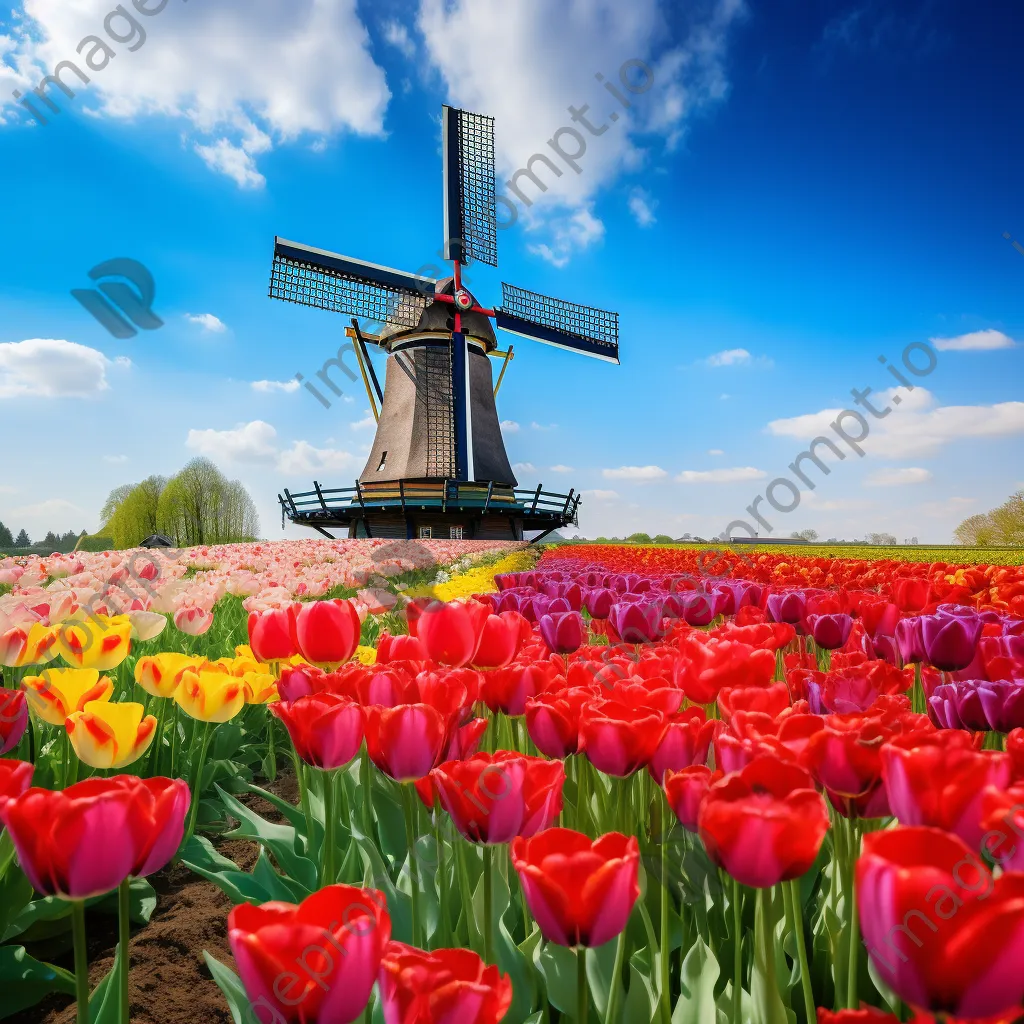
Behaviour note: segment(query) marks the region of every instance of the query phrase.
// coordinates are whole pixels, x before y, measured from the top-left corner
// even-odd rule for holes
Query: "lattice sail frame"
[[[299,304],[343,313],[380,324],[387,323],[413,328],[418,325],[423,311],[433,297],[396,287],[390,287],[355,275],[276,253],[273,262],[269,291],[269,297]]]
[[[461,248],[461,262],[477,261],[496,267],[498,263],[497,240],[494,118],[453,108],[445,108],[445,118],[449,135],[444,139],[446,183],[446,259],[459,258],[452,253]]]
[[[524,289],[502,282],[503,299],[502,312],[521,320],[533,322],[607,347],[610,354],[617,354],[618,344],[618,313],[573,303]]]

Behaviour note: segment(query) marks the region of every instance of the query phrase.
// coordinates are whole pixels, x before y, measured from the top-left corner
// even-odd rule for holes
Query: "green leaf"
[[[671,1024],[717,1024],[717,1015],[714,991],[720,972],[719,964],[709,947],[699,935],[683,960],[681,974],[681,995],[673,1011]]]
[[[0,941],[6,941],[18,934],[18,930],[12,930],[12,924],[31,902],[34,894],[33,887],[17,864],[11,864],[0,880]],[[6,831],[2,834],[6,836]]]
[[[118,945],[115,949],[113,967],[96,986],[89,998],[89,1024],[122,1024],[121,1020],[119,992],[122,966]]]
[[[157,905],[157,897],[155,891],[146,878],[132,878],[129,884],[129,912],[130,920],[137,924],[144,924],[148,923]],[[91,900],[87,905],[103,913],[117,915],[118,911],[118,898],[116,890],[108,894],[98,898],[94,904]]]
[[[301,809],[294,806],[271,792],[248,782],[245,786],[245,792],[257,795],[272,805],[281,812],[293,827],[305,834],[305,819]]]
[[[563,1013],[568,1014],[573,1020],[577,1019],[577,969],[576,954],[568,948],[549,942],[544,947],[536,960],[537,967],[545,979],[548,1001]],[[631,1022],[634,1018],[627,1017]]]
[[[297,903],[306,898],[309,894],[301,884],[275,871],[265,850],[261,851],[252,873],[253,880],[259,884],[267,894],[267,900],[273,900],[292,903]]]
[[[653,977],[655,968],[651,961],[652,951],[647,946],[632,955],[629,960],[629,982],[622,1019],[630,1024],[649,1024],[658,1016],[658,996]]]
[[[218,786],[217,790],[228,814],[239,820],[240,825],[226,836],[230,838],[245,838],[257,841],[271,852],[283,871],[293,879],[301,883],[311,892],[318,888],[317,865],[299,851],[299,840],[294,826],[270,823]]]
[[[204,950],[203,956],[211,975],[227,1001],[232,1018],[234,1024],[249,1024],[253,1016],[252,1008],[243,986],[237,974]]]
[[[0,990],[3,994],[0,1004],[0,1018],[11,1016],[37,1003],[50,993],[56,991],[72,995],[75,990],[74,976],[53,965],[36,960],[27,954],[24,946],[0,946]]]
[[[756,894],[754,954],[754,960],[751,979],[751,994],[754,1006],[754,1019],[760,1024],[795,1024],[795,1013],[784,1006],[779,992],[774,907],[770,890],[759,889]]]

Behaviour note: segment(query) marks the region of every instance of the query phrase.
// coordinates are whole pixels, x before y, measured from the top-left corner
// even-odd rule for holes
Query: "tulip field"
[[[1006,557],[926,562],[810,552],[575,544],[538,549],[519,542],[304,540],[148,552],[125,551],[0,560],[0,1017],[16,1024],[348,1024],[877,1024],[899,1020],[1017,1022],[1024,1014],[1024,568]]]

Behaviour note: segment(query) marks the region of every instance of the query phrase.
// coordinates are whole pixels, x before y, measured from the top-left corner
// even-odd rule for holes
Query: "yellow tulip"
[[[275,677],[268,673],[251,671],[246,673],[241,677],[245,693],[245,703],[250,704],[265,704],[279,698]]]
[[[135,666],[134,679],[148,694],[159,697],[172,697],[180,682],[183,672],[191,668],[197,668],[205,662],[203,658],[172,652],[167,652],[155,655],[140,657]]]
[[[229,665],[229,670],[232,675],[239,678],[244,678],[248,673],[271,674],[269,666],[252,657],[241,656],[237,656],[233,659],[224,659]]]
[[[58,626],[46,626],[38,622],[32,624],[28,629],[24,648],[14,663],[17,667],[47,663],[55,659],[58,653],[57,641],[58,637]]]
[[[66,722],[67,733],[79,759],[94,768],[121,768],[137,760],[145,754],[155,737],[157,722],[155,716],[144,716],[144,706],[135,702],[117,703],[89,701],[82,710],[69,715]]]
[[[181,681],[174,694],[175,701],[192,718],[205,722],[226,722],[238,714],[245,702],[245,689],[242,681],[226,674],[215,671],[188,669],[182,675]]]
[[[235,650],[235,658],[244,658],[250,660],[256,660],[254,655],[250,646],[246,644],[247,645],[236,645]]]
[[[44,669],[39,676],[28,676],[22,680],[30,708],[43,722],[62,727],[72,713],[83,710],[87,703],[108,702],[112,694],[113,685],[110,679],[100,676],[98,670],[91,669]]]
[[[65,622],[58,629],[57,646],[62,658],[71,666],[79,668],[92,668],[102,671],[113,669],[126,658],[130,650],[131,623],[127,616],[97,616],[86,621]]]
[[[359,645],[356,649],[355,654],[355,659],[365,665],[372,665],[376,663],[377,653],[375,648],[363,645]]]

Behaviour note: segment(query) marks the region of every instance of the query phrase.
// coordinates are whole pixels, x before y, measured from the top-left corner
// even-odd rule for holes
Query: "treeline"
[[[970,517],[964,521],[955,529],[954,534],[960,543],[970,546],[1024,546],[1024,490],[1015,493],[996,509]]]
[[[100,532],[118,549],[135,547],[152,534],[163,534],[179,547],[198,545],[242,542],[257,539],[259,535],[259,520],[253,500],[240,481],[229,481],[212,462],[205,458],[195,458],[171,478],[153,475],[139,483],[122,485],[111,492],[101,512],[102,525]]]
[[[0,551],[9,551],[15,549],[26,549],[33,548],[41,552],[50,553],[57,552],[64,553],[73,551],[82,533],[70,531],[60,535],[49,530],[43,539],[34,543],[25,529],[21,529],[16,536],[12,532],[6,525],[0,522]]]

